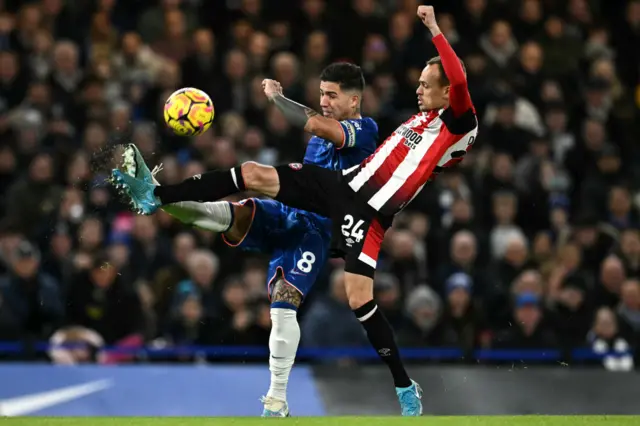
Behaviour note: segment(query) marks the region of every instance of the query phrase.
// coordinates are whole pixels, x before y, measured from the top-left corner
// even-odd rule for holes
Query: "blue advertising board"
[[[267,366],[163,366],[64,366],[13,364],[0,365],[0,416],[244,416],[259,416],[263,408],[259,399],[268,389],[270,373]],[[293,369],[289,385],[289,403],[296,416],[318,416],[326,414],[309,368],[298,366]]]

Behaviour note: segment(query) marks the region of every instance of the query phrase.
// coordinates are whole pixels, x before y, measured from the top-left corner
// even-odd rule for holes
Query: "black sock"
[[[165,185],[156,187],[153,194],[158,197],[163,205],[186,201],[194,201],[201,202],[216,201],[233,194],[245,190],[245,186],[241,171],[241,165],[230,170],[215,170],[191,177],[178,184],[172,185]]]
[[[403,365],[394,336],[393,330],[383,314],[378,308],[374,300],[372,300],[361,307],[353,311],[356,316],[366,331],[368,338],[380,357],[388,366],[393,376],[395,386],[402,388],[409,387],[412,383]]]

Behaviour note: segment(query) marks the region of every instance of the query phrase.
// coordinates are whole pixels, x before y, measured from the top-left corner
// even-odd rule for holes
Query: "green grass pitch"
[[[48,417],[26,417],[0,418],[0,426],[227,426],[259,426],[267,424],[271,425],[294,426],[393,426],[416,425],[459,426],[590,426],[609,425],[613,426],[640,425],[640,416],[469,416],[451,417],[426,416],[419,418],[381,417],[306,417],[279,419],[245,418],[247,417],[231,418],[213,417],[209,418],[179,417],[148,418],[134,417],[104,418],[60,417],[56,418]]]

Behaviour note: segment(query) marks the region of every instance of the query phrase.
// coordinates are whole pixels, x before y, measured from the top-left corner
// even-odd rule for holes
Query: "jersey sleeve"
[[[451,108],[456,116],[463,114],[473,107],[469,91],[465,74],[459,59],[451,46],[443,34],[437,34],[432,40],[440,56],[442,63],[442,67],[450,83],[450,88],[449,99]]]
[[[344,135],[343,144],[336,149],[338,149],[359,147],[357,148],[365,148],[369,145],[375,146],[377,138],[377,125],[369,123],[369,120],[355,119],[350,119],[348,120],[344,120],[339,122],[342,128]]]

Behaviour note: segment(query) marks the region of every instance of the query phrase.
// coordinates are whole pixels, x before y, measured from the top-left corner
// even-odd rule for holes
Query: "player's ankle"
[[[264,404],[267,405],[278,408],[280,408],[286,404],[287,402],[286,390],[283,392],[279,392],[270,388],[267,394],[263,401]]]

